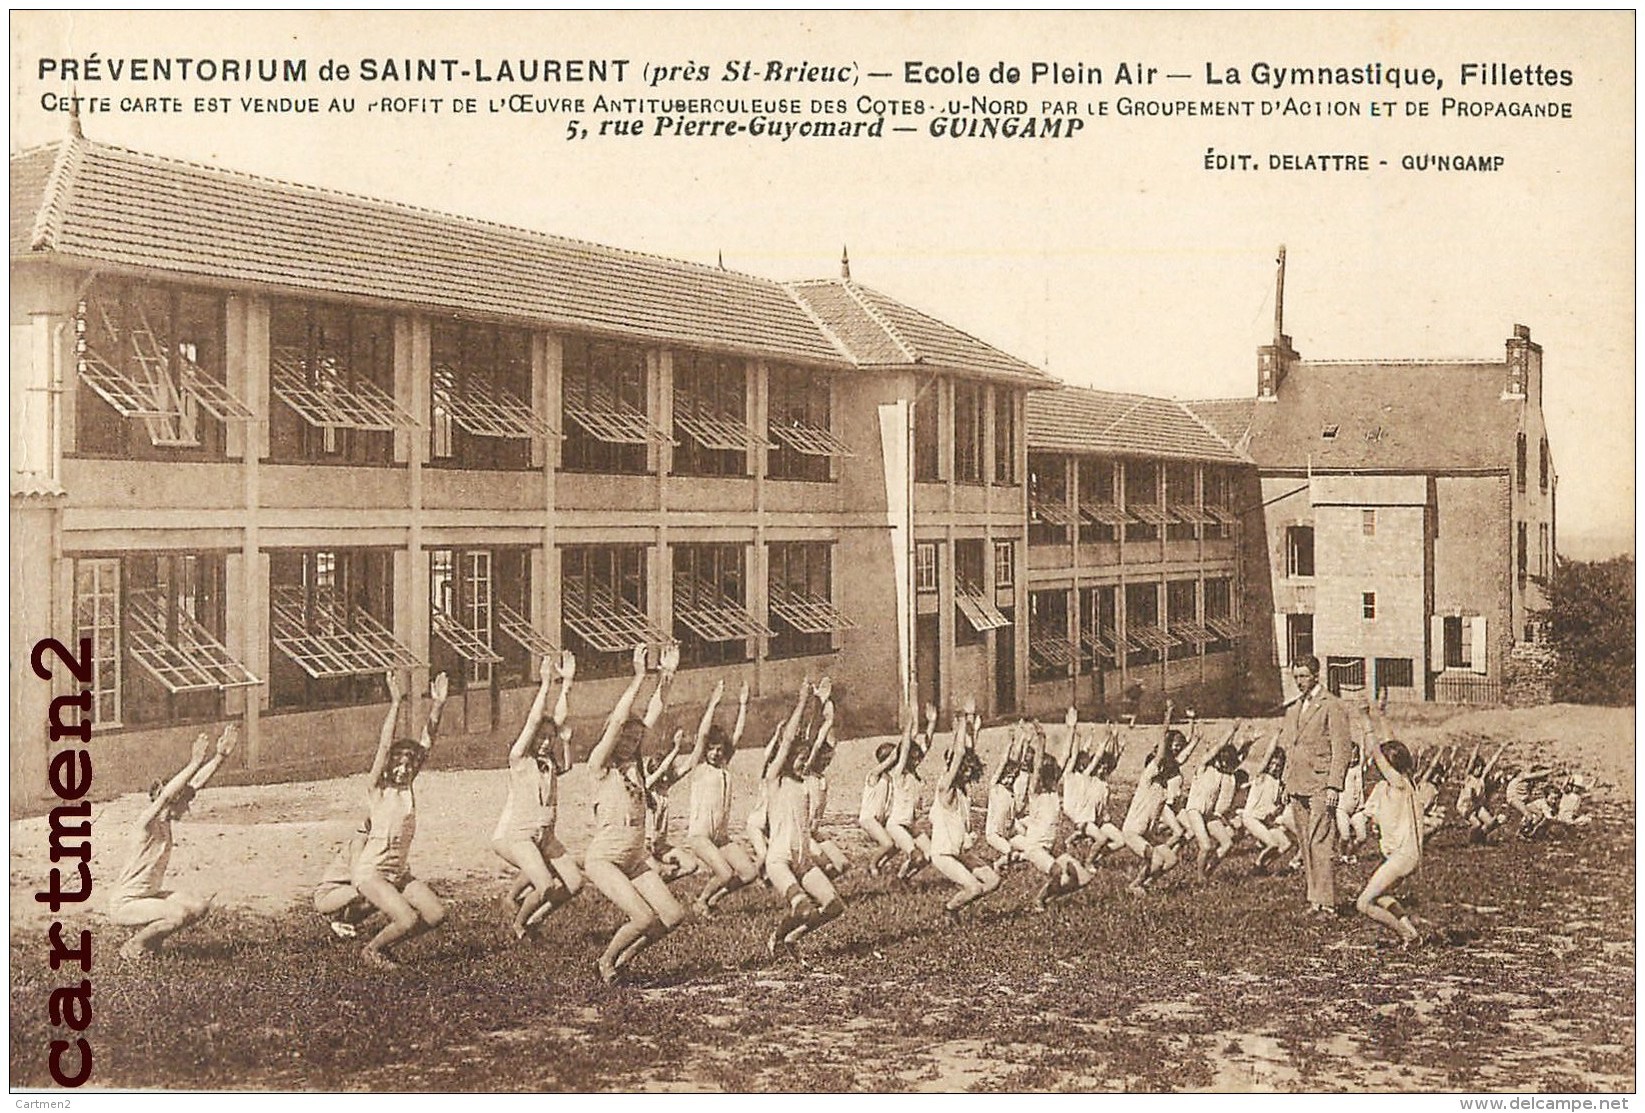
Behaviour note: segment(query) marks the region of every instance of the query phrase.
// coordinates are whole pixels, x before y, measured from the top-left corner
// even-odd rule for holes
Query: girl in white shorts
[[[915,818],[921,794],[922,783],[918,773],[918,765],[929,749],[936,724],[937,712],[934,705],[928,704],[925,710],[925,732],[922,740],[905,734],[896,769],[891,778],[891,801],[886,830],[904,857],[896,875],[901,881],[910,878],[928,863],[930,851],[929,839],[925,835],[914,833]]]
[[[633,655],[634,676],[617,701],[587,762],[593,778],[595,831],[584,854],[584,871],[589,882],[629,918],[615,930],[596,966],[600,978],[609,985],[635,957],[685,920],[687,913],[659,875],[647,865],[645,841],[645,788],[641,766],[644,738],[662,715],[679,661],[679,647],[671,644],[662,650],[656,687],[643,717],[631,713],[647,671],[647,647],[639,645]]]
[[[985,841],[997,853],[991,867],[997,872],[1003,870],[1012,859],[1014,852],[1010,842],[1017,816],[1017,811],[1014,785],[1021,768],[1023,748],[1026,744],[1024,724],[1020,721],[1013,725],[1007,744],[1002,750],[990,777],[984,829]]]
[[[708,918],[723,897],[756,880],[759,872],[749,854],[730,837],[731,781],[728,765],[745,730],[749,690],[745,681],[739,690],[737,718],[730,736],[714,720],[724,693],[724,681],[717,682],[699,725],[695,746],[686,763],[690,785],[687,847],[712,874],[692,908],[701,917]]]
[[[1394,931],[1406,948],[1419,939],[1419,933],[1408,915],[1391,894],[1391,890],[1419,867],[1422,855],[1422,824],[1412,777],[1414,762],[1407,748],[1399,741],[1389,738],[1379,743],[1372,737],[1371,754],[1382,778],[1365,805],[1378,828],[1380,847],[1385,860],[1373,873],[1355,902],[1356,910],[1376,923]]]
[[[973,747],[981,725],[973,700],[968,700],[944,769],[935,786],[930,815],[932,864],[941,874],[960,888],[945,904],[945,911],[951,922],[958,924],[961,909],[1000,887],[1000,876],[991,866],[973,862],[968,855],[970,799],[970,787],[982,776],[983,766]]]
[[[866,776],[861,796],[858,820],[858,825],[875,843],[876,850],[867,872],[875,877],[887,866],[897,850],[897,846],[885,826],[890,810],[892,769],[897,763],[902,748],[896,743],[884,742],[875,749],[875,763]],[[910,736],[916,727],[910,716],[906,730]]]
[[[208,759],[209,736],[202,731],[193,743],[189,762],[165,784],[151,789],[149,804],[139,815],[134,827],[131,855],[115,881],[108,902],[108,915],[117,924],[139,929],[119,950],[122,958],[141,961],[156,952],[170,936],[208,916],[213,899],[162,888],[173,846],[172,822],[185,816],[197,791],[205,786],[234,747],[237,727],[229,723],[218,740],[214,751]]]
[[[556,836],[558,779],[569,767],[568,697],[577,666],[572,652],[564,651],[557,662],[545,655],[540,664],[540,686],[520,731],[508,754],[508,797],[491,838],[494,851],[517,870],[510,897],[515,909],[511,927],[515,939],[523,939],[530,927],[571,899],[582,888],[583,880],[574,858]],[[549,693],[557,670],[561,686],[549,716]]]
[[[385,970],[398,966],[388,948],[437,928],[445,920],[445,907],[429,885],[413,876],[409,868],[409,849],[416,830],[416,803],[413,785],[436,738],[450,683],[444,672],[432,680],[430,715],[418,740],[396,739],[394,733],[403,696],[397,672],[392,670],[385,675],[391,703],[381,726],[379,744],[368,778],[367,794],[369,833],[355,863],[352,880],[359,893],[389,919],[361,951],[362,962]]]
[[[783,949],[798,961],[797,943],[804,937],[841,915],[846,907],[823,870],[812,862],[811,850],[811,802],[802,775],[811,755],[796,745],[801,719],[812,693],[809,680],[801,684],[798,701],[784,725],[767,780],[770,836],[764,865],[767,879],[789,908],[767,938],[767,951],[773,958]],[[815,692],[824,705],[823,722],[831,723],[833,711],[828,699],[832,683],[825,677]]]

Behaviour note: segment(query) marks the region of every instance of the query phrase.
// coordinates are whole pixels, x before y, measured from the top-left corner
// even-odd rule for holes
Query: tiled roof
[[[1056,381],[1042,371],[959,330],[872,289],[850,281],[793,283],[792,292],[814,310],[826,328],[836,337],[852,361],[860,366],[919,364],[934,368],[1027,379],[1036,384],[1053,385]]]
[[[28,251],[35,234],[35,223],[43,208],[44,195],[55,159],[53,149],[37,148],[12,158],[10,169],[10,230],[12,255]]]
[[[1204,422],[1222,439],[1235,448],[1241,448],[1250,427],[1256,399],[1249,397],[1230,399],[1188,400],[1183,404]]]
[[[1117,455],[1169,457],[1231,463],[1250,463],[1180,402],[1147,396],[1068,387],[1058,390],[1031,393],[1028,398],[1027,433],[1028,449]]]
[[[861,363],[885,365],[906,365],[916,362],[915,354],[899,342],[883,323],[872,315],[847,282],[801,282],[790,285],[790,291],[828,333],[843,353],[848,353]]]
[[[914,351],[924,365],[951,370],[1028,378],[1039,385],[1053,386],[1059,383],[1041,370],[974,337],[866,286],[852,285],[852,292],[904,347]]]
[[[486,313],[557,326],[839,366],[920,362],[971,373],[1045,378],[1040,371],[877,293],[847,284],[792,286],[754,276],[140,153],[83,140],[72,140],[12,156],[12,258],[50,253],[110,264],[159,269],[211,281],[258,284],[294,292],[368,297],[431,308]],[[891,329],[908,324],[912,343],[904,349]]]
[[[1500,398],[1507,374],[1503,363],[1413,363],[1376,361],[1359,363],[1294,363],[1281,383],[1275,404],[1253,402],[1248,453],[1260,467],[1405,471],[1473,470],[1505,467],[1512,463],[1520,404]],[[1328,426],[1335,426],[1334,436],[1325,436]]]

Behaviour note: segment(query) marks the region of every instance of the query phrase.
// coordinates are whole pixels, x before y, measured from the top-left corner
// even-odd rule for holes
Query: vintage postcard
[[[1636,1086],[1634,753],[1635,69],[1633,13],[14,12],[11,17],[10,1084],[35,1109],[74,1092],[1017,1092],[1535,1095],[1516,1109],[1621,1109]]]

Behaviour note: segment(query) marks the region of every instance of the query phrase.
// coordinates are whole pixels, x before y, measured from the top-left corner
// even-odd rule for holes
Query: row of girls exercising
[[[710,919],[727,896],[764,878],[784,904],[766,942],[769,952],[795,954],[799,941],[845,911],[834,882],[852,866],[821,829],[836,738],[832,683],[804,684],[762,749],[756,799],[741,840],[732,833],[731,759],[745,733],[749,692],[742,686],[730,732],[718,722],[726,686],[715,685],[690,746],[678,729],[666,755],[647,760],[645,742],[663,718],[679,660],[677,647],[661,650],[649,699],[640,699],[651,672],[645,647],[635,648],[632,675],[589,753],[592,832],[579,856],[557,835],[559,780],[572,767],[568,714],[577,661],[568,653],[542,660],[536,695],[507,755],[507,798],[492,834],[492,848],[509,867],[508,930],[522,940],[590,885],[624,915],[596,963],[607,982],[691,915]],[[1111,801],[1110,781],[1134,729],[1080,722],[1071,708],[1053,739],[1039,723],[1017,722],[988,770],[978,754],[981,719],[969,701],[959,710],[930,788],[925,832],[918,821],[928,788],[919,771],[936,744],[937,708],[904,709],[901,739],[879,746],[862,790],[859,825],[873,844],[869,875],[892,871],[899,886],[929,865],[954,888],[943,904],[949,918],[999,889],[1004,872],[1021,862],[1040,875],[1035,911],[1088,887],[1106,858],[1132,862],[1131,892],[1142,895],[1197,850],[1200,873],[1210,873],[1247,834],[1257,844],[1255,874],[1280,869],[1299,837],[1284,792],[1285,755],[1276,733],[1246,774],[1259,734],[1237,722],[1222,741],[1205,740],[1191,712],[1186,732],[1170,726],[1171,707],[1123,813]],[[1443,748],[1415,756],[1366,719],[1337,820],[1347,842],[1364,840],[1375,821],[1384,856],[1405,865],[1447,817],[1441,790],[1454,763],[1464,774],[1455,815],[1478,842],[1519,812],[1523,837],[1583,825],[1584,778],[1540,766],[1498,771],[1502,752],[1461,756]],[[440,926],[447,913],[443,901],[410,871],[409,851],[416,829],[415,782],[438,735],[449,686],[443,673],[432,679],[427,719],[417,739],[396,734],[404,695],[398,674],[388,674],[389,706],[367,778],[365,819],[337,854],[315,892],[314,903],[335,935],[352,940],[381,916],[360,953],[363,963],[391,968],[396,947]],[[209,912],[212,900],[164,888],[172,825],[235,747],[232,725],[214,747],[201,734],[184,769],[155,789],[135,828],[130,860],[112,887],[110,918],[137,931],[121,954],[139,960]],[[667,847],[667,787],[687,779],[689,810],[683,845]],[[970,796],[985,784],[986,816],[979,839],[970,830]],[[692,872],[702,878],[700,891],[682,901],[668,883]],[[1382,896],[1378,891],[1363,912],[1384,926]],[[1380,773],[1377,793],[1364,792],[1365,766]]]
[[[592,832],[579,860],[557,836],[559,780],[571,768],[569,713],[576,663],[570,652],[542,661],[538,691],[508,754],[508,796],[492,835],[492,847],[513,871],[507,896],[512,936],[522,939],[590,885],[624,914],[595,965],[608,984],[639,955],[690,917],[667,883],[686,872],[705,872],[709,878],[690,908],[706,919],[725,896],[763,875],[789,906],[767,943],[771,952],[793,953],[800,938],[838,916],[844,908],[829,875],[846,867],[838,848],[813,838],[827,795],[822,773],[834,749],[831,683],[803,684],[792,712],[779,723],[765,751],[760,829],[753,854],[730,838],[731,785],[728,766],[746,725],[748,690],[739,691],[736,723],[728,735],[716,720],[725,685],[716,684],[689,753],[682,753],[683,732],[676,732],[669,753],[648,762],[644,742],[663,717],[680,658],[677,646],[662,649],[649,699],[640,700],[650,671],[645,646],[634,650],[632,677],[612,708],[585,761],[591,778]],[[395,740],[400,698],[398,679],[389,675],[391,704],[368,781],[368,819],[338,854],[315,894],[315,907],[338,937],[355,938],[364,922],[381,913],[388,921],[362,948],[362,961],[381,968],[397,964],[389,948],[440,925],[445,909],[429,887],[410,873],[407,854],[415,827],[414,783],[436,736],[448,686],[443,673],[431,683],[432,709],[419,741]],[[681,848],[665,848],[666,790],[672,783],[690,776],[688,837]]]

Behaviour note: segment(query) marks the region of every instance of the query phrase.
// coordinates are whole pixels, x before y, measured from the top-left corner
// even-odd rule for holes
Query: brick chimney
[[[1276,260],[1274,342],[1258,348],[1258,386],[1257,397],[1259,401],[1277,402],[1277,392],[1289,369],[1290,364],[1301,359],[1291,343],[1291,337],[1283,333],[1284,287],[1286,260],[1286,248],[1281,244]]]
[[[1503,400],[1524,399],[1533,395],[1540,404],[1541,392],[1542,350],[1540,346],[1532,341],[1530,327],[1516,323],[1513,328],[1513,335],[1506,340],[1506,374],[1502,396]]]

